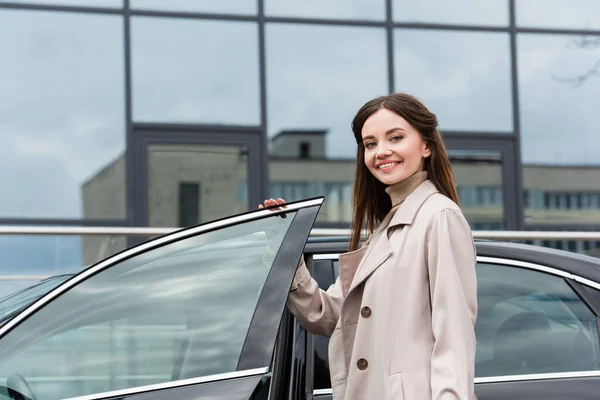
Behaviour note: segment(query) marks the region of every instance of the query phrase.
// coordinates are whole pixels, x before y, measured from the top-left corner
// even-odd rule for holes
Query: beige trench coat
[[[328,353],[334,400],[429,400],[474,399],[475,324],[477,309],[477,285],[475,271],[476,255],[470,228],[458,206],[438,192],[431,181],[426,181],[411,193],[395,213],[391,212],[371,238],[368,247],[340,256],[340,278],[326,291],[320,290],[302,261],[299,265],[288,301],[288,307],[308,331],[315,334],[331,336]]]

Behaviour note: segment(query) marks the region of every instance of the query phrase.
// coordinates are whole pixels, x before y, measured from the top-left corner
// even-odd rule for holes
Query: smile
[[[390,163],[380,164],[382,165],[378,166],[378,169],[383,170],[388,170],[396,166],[397,165],[401,163],[399,162],[388,162]]]

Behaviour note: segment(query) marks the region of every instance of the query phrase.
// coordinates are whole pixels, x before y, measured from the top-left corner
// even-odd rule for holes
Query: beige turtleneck
[[[390,196],[392,204],[392,208],[381,222],[373,234],[369,236],[364,245],[364,246],[368,246],[374,236],[388,227],[395,213],[399,207],[404,201],[414,190],[428,179],[428,175],[427,171],[419,171],[404,180],[389,186],[385,189],[386,193]]]
[[[392,185],[388,186],[385,190],[391,198],[392,205],[392,209],[397,208],[414,190],[428,179],[428,175],[427,171],[419,171],[404,180]]]

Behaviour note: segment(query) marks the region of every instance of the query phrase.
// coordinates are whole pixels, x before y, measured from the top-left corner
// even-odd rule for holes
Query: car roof
[[[598,258],[571,252],[532,245],[510,242],[475,240],[476,247],[478,256],[500,258],[528,262],[558,269],[600,283],[600,259]],[[342,253],[347,251],[349,242],[347,237],[312,237],[307,243],[306,252],[311,254],[318,253],[322,254],[329,253]]]

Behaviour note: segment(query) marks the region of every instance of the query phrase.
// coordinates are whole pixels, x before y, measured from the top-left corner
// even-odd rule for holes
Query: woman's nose
[[[386,149],[384,148],[380,148],[376,154],[377,158],[383,158],[387,157],[391,155],[391,150]]]

